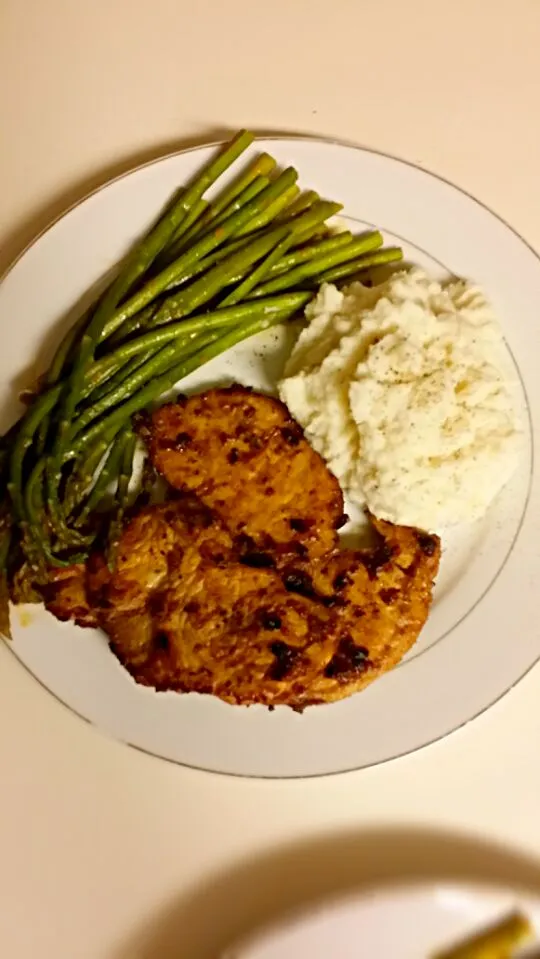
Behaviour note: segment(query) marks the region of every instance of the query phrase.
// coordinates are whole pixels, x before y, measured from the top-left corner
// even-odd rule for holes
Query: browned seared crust
[[[326,554],[338,544],[336,530],[343,522],[343,497],[337,480],[329,471],[321,457],[308,444],[300,427],[280,401],[239,386],[226,389],[212,389],[157,409],[151,419],[147,438],[153,463],[170,485],[181,491],[195,493],[201,501],[215,512],[248,553],[268,553],[279,566],[298,555],[307,559]],[[264,555],[253,562],[264,563]]]
[[[76,624],[82,627],[94,627],[99,626],[95,611],[91,606],[86,593],[86,568],[84,564],[77,564],[63,569],[57,568],[51,571],[49,584],[38,587],[42,594],[46,608],[61,621],[73,620]]]
[[[415,641],[427,615],[431,598],[431,585],[438,568],[441,547],[437,538],[385,523],[375,523],[382,540],[373,550],[335,552],[314,562],[311,571],[289,569],[283,576],[270,568],[253,568],[240,562],[232,536],[212,515],[183,500],[142,510],[128,525],[120,542],[117,567],[112,575],[102,559],[93,558],[88,577],[88,588],[99,622],[108,633],[113,651],[137,682],[163,690],[209,692],[231,703],[287,704],[299,710],[310,704],[331,702],[356,692],[400,660]]]

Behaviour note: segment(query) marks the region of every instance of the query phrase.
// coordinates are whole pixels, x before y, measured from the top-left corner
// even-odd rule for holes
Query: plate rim
[[[42,680],[17,654],[11,641],[5,639],[3,644],[28,675],[62,707],[111,741],[116,741],[156,760],[165,761],[173,765],[213,775],[252,780],[272,781],[309,780],[349,774],[380,766],[414,754],[438,743],[467,726],[500,702],[540,663],[540,651],[534,660],[503,692],[461,723],[443,733],[402,752],[363,765],[322,772],[274,775],[233,772],[181,761],[146,748],[114,734],[67,703]],[[259,141],[287,143],[292,141],[341,147],[384,159],[413,170],[456,191],[494,218],[521,242],[540,265],[540,251],[501,215],[469,191],[448,178],[424,166],[387,151],[372,148],[346,138],[305,133],[283,132],[265,133],[257,130],[253,142],[255,146]],[[222,146],[227,139],[203,140],[194,145],[172,150],[134,164],[89,190],[50,219],[27,243],[0,275],[1,285],[18,264],[46,234],[71,213],[88,200],[136,173],[174,158]],[[527,510],[526,502],[516,538],[525,522]],[[534,474],[534,442],[532,443],[531,481]],[[534,441],[534,434],[532,430],[530,438]]]
[[[397,900],[402,902],[410,896],[420,895],[433,897],[442,892],[458,893],[471,898],[500,899],[506,898],[516,900],[516,909],[523,900],[540,913],[540,890],[521,885],[511,886],[504,882],[469,879],[447,876],[442,873],[437,877],[390,879],[380,879],[344,892],[338,892],[306,903],[302,906],[282,913],[231,944],[218,959],[253,959],[251,950],[271,940],[273,934],[285,933],[316,918],[339,916],[340,910],[348,910],[376,900]],[[535,935],[540,936],[540,925],[537,930],[533,920]],[[538,945],[535,940],[531,947]]]

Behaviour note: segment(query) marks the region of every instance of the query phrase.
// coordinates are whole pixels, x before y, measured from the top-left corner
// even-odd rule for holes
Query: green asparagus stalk
[[[193,206],[190,212],[184,219],[174,233],[171,242],[176,243],[182,239],[194,226],[199,224],[202,216],[207,209],[209,205],[207,201],[201,198]]]
[[[90,514],[102,501],[110,484],[117,479],[119,469],[123,459],[126,446],[131,440],[131,431],[127,429],[118,434],[112,444],[106,459],[95,481],[84,505],[74,523],[74,527],[80,527],[85,524]]]
[[[176,322],[168,323],[126,341],[113,352],[99,360],[89,372],[88,383],[83,395],[89,396],[94,386],[98,387],[103,381],[102,377],[108,379],[112,372],[116,372],[127,359],[146,353],[172,340],[187,340],[196,334],[229,326],[246,318],[254,317],[254,303],[234,304],[226,308],[221,307],[214,312],[206,313]],[[261,315],[269,316],[277,314],[284,315],[293,310],[301,308],[305,301],[305,293],[283,293],[276,297],[257,300],[257,307]]]
[[[148,359],[143,363],[121,382],[117,384],[104,396],[89,405],[83,412],[79,414],[72,426],[70,440],[82,433],[91,422],[107,412],[110,408],[114,407],[126,397],[136,392],[152,377],[163,373],[171,367],[173,363],[178,363],[182,356],[189,356],[199,350],[201,339],[205,341],[219,337],[219,331],[212,333],[203,333],[200,337],[196,337],[187,343],[169,342],[156,352],[149,355]]]
[[[256,195],[243,192],[259,177],[263,177],[266,181],[265,185],[268,185],[270,176],[276,168],[276,162],[268,153],[263,153],[250,164],[246,170],[242,173],[210,203],[206,211],[197,225],[187,234],[186,239],[191,239],[207,228],[211,223],[215,224],[217,217],[231,205],[240,195],[244,194],[244,203]]]
[[[95,389],[85,389],[81,396],[82,403],[78,410],[82,409],[83,414],[89,404],[93,404],[112,394],[117,388],[122,386],[157,350],[154,349],[141,352],[139,351],[133,355],[124,363],[119,365],[115,372],[102,381]],[[180,345],[177,339],[176,344]]]
[[[347,231],[328,238],[319,242],[300,247],[288,253],[280,258],[271,268],[268,275],[273,278],[288,272],[298,265],[311,260],[317,257],[333,250],[345,247],[354,240],[351,233]]]
[[[352,234],[347,231],[334,236],[322,241],[304,246],[297,246],[290,252],[280,258],[269,270],[269,277],[273,278],[289,272],[294,267],[300,264],[311,260],[330,251],[347,246],[353,239]],[[242,278],[239,274],[231,280],[231,283],[238,283]],[[297,244],[297,237],[293,237],[293,243]]]
[[[265,236],[232,254],[177,294],[166,299],[151,319],[152,326],[157,326],[170,320],[188,315],[214,297],[237,274],[242,274],[277,245],[285,236],[289,236],[289,230],[285,225],[269,231]]]
[[[225,272],[233,282],[243,278],[244,273],[240,267],[232,278],[230,266],[231,257],[219,263],[186,289],[181,288],[178,293],[174,293],[165,299],[160,307],[153,315],[150,322],[152,326],[186,315],[194,308],[194,302],[201,292],[208,288],[209,276],[215,293],[225,285],[226,279]],[[338,204],[320,201],[290,224],[295,234],[304,236],[340,208]],[[249,261],[250,251],[255,247],[255,243],[242,246],[234,255],[238,258],[234,261],[237,265],[243,263],[247,269],[251,264]],[[270,233],[266,232],[261,234],[261,242],[268,238]],[[280,289],[288,289],[288,284],[284,283]],[[285,225],[276,229],[287,229]]]
[[[383,240],[381,235],[378,231],[361,236],[344,246],[323,255],[300,264],[292,270],[266,282],[253,291],[250,297],[267,296],[282,290],[291,288],[313,277],[318,276],[327,270],[344,262],[377,249],[382,245]]]
[[[247,298],[248,294],[260,283],[264,280],[271,270],[272,266],[279,260],[291,244],[294,234],[291,230],[287,230],[285,234],[270,251],[266,257],[257,265],[253,271],[249,272],[245,279],[241,282],[220,302],[220,306],[224,308],[238,303]]]
[[[158,300],[151,303],[141,310],[131,319],[128,332],[121,327],[119,328],[107,339],[105,349],[109,350],[114,347],[117,343],[122,342],[126,337],[126,335],[131,335],[136,332],[145,328],[150,320],[160,301]],[[100,348],[97,352],[101,352]]]
[[[109,526],[107,541],[107,561],[109,569],[113,571],[115,567],[118,547],[122,531],[125,512],[129,504],[129,487],[133,471],[133,464],[137,441],[135,434],[130,429],[124,448],[117,485],[115,501],[115,511]]]
[[[253,135],[246,131],[241,131],[218,155],[210,161],[187,189],[182,192],[178,200],[127,258],[118,275],[99,303],[83,335],[62,405],[61,418],[55,450],[54,459],[57,463],[61,454],[62,438],[67,434],[79,395],[85,370],[105,327],[121,300],[132,288],[135,283],[147,270],[161,250],[167,244],[204,193],[253,141]]]
[[[49,414],[55,406],[61,394],[63,383],[51,387],[37,398],[21,420],[19,430],[13,446],[10,458],[8,490],[13,506],[15,519],[19,522],[23,522],[25,517],[23,494],[23,466],[26,454],[33,442],[35,434],[41,423]]]
[[[197,242],[177,260],[149,282],[114,312],[103,328],[102,335],[105,339],[126,321],[162,293],[173,280],[177,279],[196,262],[223,243],[226,238],[236,233],[242,226],[270,204],[277,197],[296,181],[298,172],[290,168],[285,171],[257,197],[228,218],[217,228]]]
[[[146,385],[124,402],[119,404],[113,411],[88,428],[76,435],[65,455],[66,461],[75,457],[102,438],[106,438],[111,442],[113,438],[131,416],[158,398],[163,393],[171,389],[183,378],[209,361],[243,340],[267,329],[283,320],[283,316],[277,315],[261,317],[257,314],[254,319],[247,320],[191,356],[182,360],[169,371],[155,377],[150,377]],[[304,304],[312,297],[307,292]],[[291,310],[290,316],[294,315],[298,310]]]
[[[46,387],[54,385],[59,381],[67,366],[69,358],[75,346],[77,340],[88,320],[88,313],[85,313],[79,320],[70,327],[62,339],[55,353],[44,382]],[[48,416],[43,419],[38,428],[36,442],[36,450],[38,457],[44,452],[50,425],[50,420]]]
[[[394,262],[398,262],[403,259],[403,251],[399,248],[393,248],[389,247],[334,267],[324,271],[316,276],[311,278],[311,282],[315,288],[325,282],[329,283],[352,276],[356,274],[377,266],[386,265]]]
[[[284,210],[276,217],[279,222],[287,221],[290,219],[312,207],[316,202],[320,201],[320,197],[318,193],[312,190],[308,190],[300,194],[296,200],[291,206]]]
[[[241,229],[237,231],[236,235],[240,237],[250,234],[266,226],[279,215],[282,211],[286,210],[299,194],[299,189],[295,184],[281,195],[274,200],[265,210],[251,219]]]
[[[212,234],[219,226],[236,213],[240,211],[247,203],[257,198],[270,184],[270,180],[264,176],[259,176],[247,186],[243,192],[224,209],[221,213],[211,220],[208,226],[199,230],[194,227],[187,235],[171,245],[164,253],[164,267],[170,265],[189,249],[195,240],[200,240]]]
[[[57,527],[61,521],[58,488],[61,477],[61,466],[64,448],[80,393],[86,369],[106,326],[121,300],[127,295],[137,281],[147,270],[161,250],[168,244],[182,222],[204,193],[247,147],[253,141],[253,135],[242,130],[202,171],[144,239],[127,258],[118,275],[99,303],[81,339],[66,388],[63,392],[59,415],[59,423],[47,471],[48,502],[53,524]]]
[[[271,181],[268,177],[259,174],[255,179],[246,186],[242,192],[238,195],[218,214],[211,220],[205,232],[209,233],[226,220],[244,207],[248,203],[254,199],[268,187]]]

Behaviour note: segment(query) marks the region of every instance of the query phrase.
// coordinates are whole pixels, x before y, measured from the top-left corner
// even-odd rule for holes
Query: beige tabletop
[[[494,708],[451,737],[412,756],[368,771],[309,782],[268,783],[213,777],[154,760],[107,739],[61,707],[0,648],[0,954],[8,959],[211,959],[230,935],[285,903],[366,877],[466,863],[484,877],[501,873],[524,879],[536,869],[475,845],[477,838],[504,843],[540,858],[540,671],[538,667]],[[0,267],[4,267],[49,220],[92,187],[141,160],[237,127],[312,132],[346,138],[405,158],[445,176],[486,202],[540,250],[539,0],[331,0],[274,0],[270,5],[240,0],[2,0],[0,7],[0,235]],[[443,834],[474,836],[457,845]]]

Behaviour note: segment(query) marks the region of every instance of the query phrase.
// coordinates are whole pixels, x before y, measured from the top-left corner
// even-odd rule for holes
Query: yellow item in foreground
[[[452,948],[440,951],[432,955],[431,959],[510,959],[512,952],[519,946],[532,937],[533,930],[528,919],[519,912],[515,912],[496,924]]]

